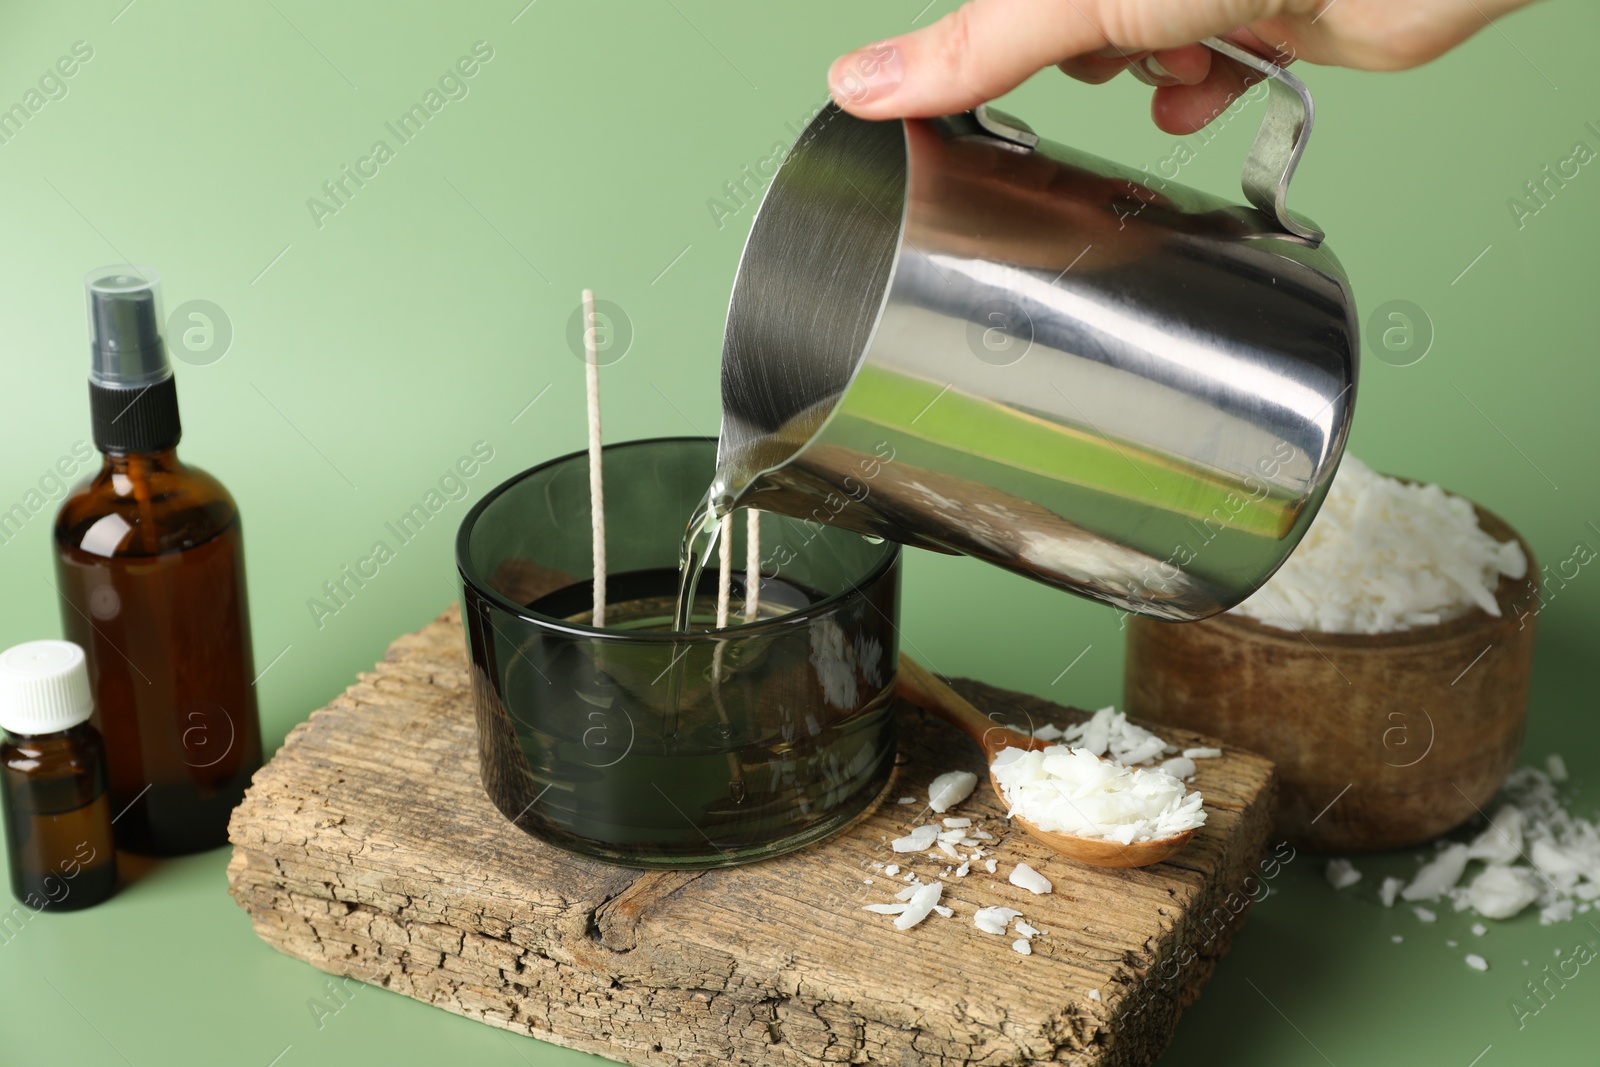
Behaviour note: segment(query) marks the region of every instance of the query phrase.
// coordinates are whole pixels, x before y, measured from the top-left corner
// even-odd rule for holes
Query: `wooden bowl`
[[[1438,837],[1485,808],[1514,766],[1523,735],[1533,656],[1534,620],[1539,606],[1537,565],[1526,543],[1499,518],[1479,507],[1479,525],[1499,542],[1516,537],[1528,559],[1527,579],[1502,578],[1496,592],[1501,618],[1476,609],[1447,623],[1378,635],[1286,631],[1235,614],[1189,623],[1132,618],[1128,633],[1124,700],[1128,714],[1218,737],[1274,760],[1280,784],[1276,831],[1293,844],[1313,851],[1354,852],[1405,847]]]

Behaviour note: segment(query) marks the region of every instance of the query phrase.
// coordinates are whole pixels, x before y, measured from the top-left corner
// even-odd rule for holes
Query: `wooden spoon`
[[[925,668],[903,655],[899,659],[897,694],[962,731],[979,745],[991,767],[990,780],[996,796],[1005,804],[1003,791],[992,770],[993,759],[1004,748],[1043,750],[1048,743],[998,724]],[[1035,823],[1015,814],[1010,819],[1031,836],[1059,854],[1092,866],[1124,868],[1148,866],[1166,860],[1182,849],[1195,834],[1192,829],[1167,838],[1127,844],[1040,829]]]

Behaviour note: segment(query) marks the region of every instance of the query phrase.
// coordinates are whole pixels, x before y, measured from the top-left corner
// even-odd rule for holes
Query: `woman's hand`
[[[1041,69],[1054,65],[1073,77],[1097,85],[1126,70],[1155,89],[1151,112],[1157,125],[1171,134],[1189,134],[1212,120],[1260,76],[1194,42],[1209,36],[1224,36],[1247,49],[1283,64],[1293,60],[1371,70],[1399,70],[1426,63],[1473,35],[1495,18],[1532,0],[970,0],[958,10],[925,28],[860,49],[836,60],[829,72],[830,92],[842,107],[863,118],[926,117],[964,111],[1004,94]]]

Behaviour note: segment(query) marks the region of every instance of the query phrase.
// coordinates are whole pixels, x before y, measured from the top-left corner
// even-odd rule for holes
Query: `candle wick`
[[[606,577],[605,526],[599,386],[594,297],[592,290],[582,290],[584,326],[585,365],[588,435],[589,478],[591,511],[593,590],[592,625],[599,628],[605,627],[606,603]]]

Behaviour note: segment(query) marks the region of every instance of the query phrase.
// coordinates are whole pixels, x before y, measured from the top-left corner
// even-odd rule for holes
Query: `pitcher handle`
[[[1220,38],[1206,38],[1203,45],[1266,76],[1270,85],[1266,113],[1242,171],[1242,189],[1247,200],[1289,233],[1318,245],[1326,235],[1308,220],[1291,212],[1286,204],[1289,185],[1309,139],[1314,119],[1314,103],[1308,88],[1298,77],[1271,61]]]

